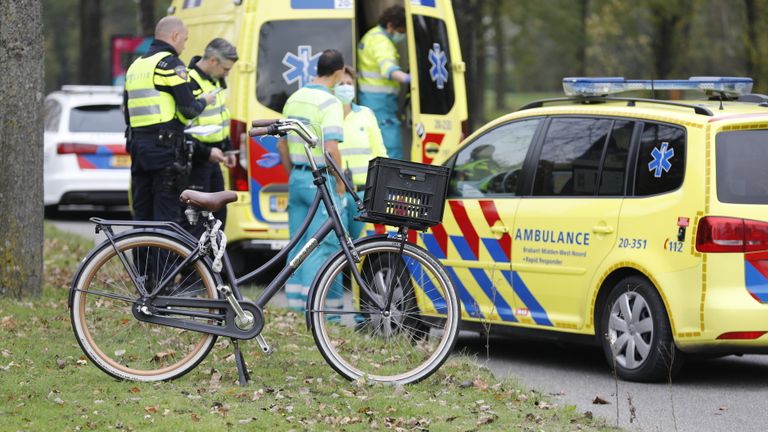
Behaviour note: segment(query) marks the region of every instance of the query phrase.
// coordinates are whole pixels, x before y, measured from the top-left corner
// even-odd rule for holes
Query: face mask
[[[398,44],[403,41],[404,41],[406,36],[405,33],[402,33],[396,32],[391,36],[391,40],[396,44]]]
[[[336,96],[343,104],[347,104],[351,103],[355,96],[355,88],[353,85],[345,84],[337,84],[334,88],[334,92]]]

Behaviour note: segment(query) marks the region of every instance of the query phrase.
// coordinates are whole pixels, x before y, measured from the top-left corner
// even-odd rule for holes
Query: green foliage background
[[[755,92],[768,93],[768,40],[764,36],[768,27],[768,0],[453,0],[467,74],[471,122],[476,127],[497,112],[508,110],[507,100],[510,93],[561,92],[561,78],[568,76],[621,76],[637,79],[685,78],[699,75],[750,76],[755,80]],[[79,84],[79,0],[43,0],[45,42],[46,91],[51,91],[65,84]],[[102,83],[109,83],[109,42],[112,35],[139,34],[137,1],[102,1],[102,52],[99,57],[102,65]],[[155,0],[155,19],[163,16],[170,2],[166,0]]]

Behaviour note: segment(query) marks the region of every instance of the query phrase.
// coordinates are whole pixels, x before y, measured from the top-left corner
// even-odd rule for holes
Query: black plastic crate
[[[442,219],[450,168],[438,166],[378,157],[369,162],[364,201],[367,214],[359,218],[365,221],[396,226],[404,226],[421,230],[440,223]]]

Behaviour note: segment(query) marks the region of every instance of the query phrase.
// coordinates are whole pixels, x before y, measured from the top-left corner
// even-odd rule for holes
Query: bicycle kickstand
[[[242,353],[239,346],[239,340],[232,338],[231,340],[233,344],[234,348],[234,352],[236,365],[238,370],[239,380],[239,384],[242,386],[247,386],[250,380],[250,376]]]

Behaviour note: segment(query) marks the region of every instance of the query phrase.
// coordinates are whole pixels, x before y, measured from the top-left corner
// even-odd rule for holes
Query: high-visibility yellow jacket
[[[225,105],[226,101],[224,91],[220,91],[216,96],[216,100],[214,104],[207,105],[203,111],[199,116],[192,120],[191,126],[204,125],[214,125],[221,126],[221,130],[207,135],[202,135],[192,134],[193,137],[204,143],[215,144],[220,143],[226,139],[229,135],[230,114]],[[193,95],[197,97],[204,93],[209,93],[220,87],[220,83],[215,83],[206,77],[203,77],[197,69],[193,67],[189,72],[190,79],[196,83],[199,88],[193,90]]]
[[[304,121],[322,141],[336,140],[340,142],[344,141],[343,130],[343,108],[339,99],[326,87],[315,84],[309,84],[292,94],[287,101],[283,110],[283,116]],[[289,155],[293,165],[311,165],[304,150],[304,141],[295,134],[288,134],[286,138]],[[326,166],[323,150],[324,145],[319,145],[312,149],[313,158],[318,167]]]
[[[172,70],[157,69],[158,62],[173,53],[161,51],[149,57],[136,59],[130,66],[126,73],[125,89],[128,95],[127,105],[130,124],[132,128],[147,126],[170,121],[175,117],[184,118],[176,111],[176,104],[172,94],[157,90],[155,85],[172,86],[183,84],[185,80]]]
[[[376,157],[388,157],[383,142],[382,135],[375,115],[369,108],[353,104],[349,114],[344,118],[344,142],[339,145],[343,168],[351,171],[353,184],[359,186],[365,186],[369,161]]]
[[[377,25],[366,33],[358,44],[358,87],[360,92],[371,93],[398,94],[400,83],[391,79],[392,72],[400,70],[399,61],[399,56],[396,46],[382,27]]]

